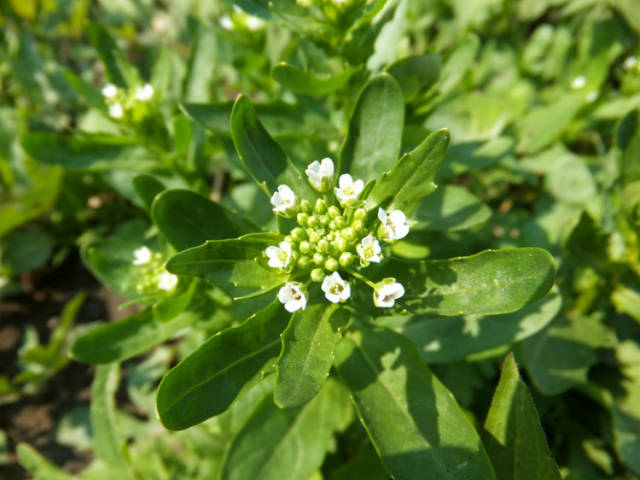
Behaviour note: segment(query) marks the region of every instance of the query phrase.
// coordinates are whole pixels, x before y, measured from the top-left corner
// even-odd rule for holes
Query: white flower
[[[146,264],[150,262],[152,258],[152,252],[147,246],[143,246],[133,251],[134,260],[132,261],[133,265],[142,265]]]
[[[623,66],[626,70],[630,70],[637,65],[638,65],[638,61],[636,57],[634,56],[629,56],[631,57],[627,57],[624,61]]]
[[[365,265],[370,262],[379,263],[381,260],[380,252],[381,254],[381,248],[378,242],[373,235],[368,235],[362,239],[360,243],[356,246],[356,250],[362,261]]]
[[[321,193],[326,192],[333,186],[334,168],[333,160],[327,157],[319,161],[315,161],[309,164],[305,172],[312,187]]]
[[[157,286],[161,289],[166,291],[170,291],[174,289],[178,282],[178,277],[175,275],[168,272],[162,272],[158,277],[158,282]]]
[[[286,268],[290,264],[292,255],[292,248],[290,244],[285,241],[280,242],[278,247],[274,246],[268,247],[265,252],[268,258],[268,265],[273,268]]]
[[[586,77],[584,76],[579,76],[575,78],[574,78],[571,83],[571,88],[575,90],[577,90],[583,88],[586,84]]]
[[[395,282],[395,278],[386,278],[377,283],[373,295],[374,306],[382,308],[389,308],[394,306],[395,300],[401,297],[405,294],[405,290],[402,284]]]
[[[108,112],[111,117],[114,118],[119,119],[123,117],[124,113],[124,111],[121,104],[120,103],[116,103],[114,104],[109,106]]]
[[[585,100],[589,103],[591,103],[595,101],[598,97],[598,92],[596,91],[592,91],[586,96]]]
[[[233,30],[234,28],[234,24],[232,20],[229,15],[224,15],[224,16],[220,18],[219,23],[222,28],[226,30]]]
[[[325,277],[320,288],[325,292],[325,296],[331,303],[338,303],[349,298],[350,294],[350,286],[341,277],[338,272],[334,272],[330,275]]]
[[[354,182],[350,174],[342,174],[339,178],[339,187],[335,187],[335,193],[341,205],[346,206],[352,205],[357,199],[364,187],[363,181],[359,179]]]
[[[102,88],[101,92],[104,97],[110,99],[115,97],[118,92],[118,88],[113,84],[109,83]]]
[[[277,190],[272,196],[270,201],[273,206],[273,211],[285,215],[295,213],[297,206],[297,200],[295,195],[291,188],[286,185],[280,185]]]
[[[255,31],[259,30],[263,28],[265,24],[264,20],[258,17],[252,15],[248,15],[245,22],[247,29],[251,31]]]
[[[393,210],[387,213],[384,209],[379,208],[378,213],[378,217],[381,222],[381,225],[379,229],[379,234],[381,238],[386,241],[394,241],[405,237],[409,232],[409,226],[405,214],[399,210]]]
[[[278,297],[279,301],[282,303],[287,311],[292,313],[298,310],[304,310],[306,307],[307,299],[299,284],[294,282],[288,282],[279,290]]]
[[[141,87],[140,86],[136,87],[135,96],[136,100],[143,102],[146,102],[151,100],[153,96],[154,92],[153,86],[148,83]]]

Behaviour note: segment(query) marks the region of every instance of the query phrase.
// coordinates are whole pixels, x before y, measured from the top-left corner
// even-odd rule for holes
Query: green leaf
[[[29,444],[20,442],[17,446],[16,451],[20,465],[33,475],[33,480],[72,480],[74,477],[60,469],[50,462]]]
[[[141,174],[134,177],[133,181],[134,187],[145,207],[149,211],[151,211],[151,206],[156,195],[163,191],[166,187],[152,175],[145,174]]]
[[[395,164],[390,172],[383,173],[380,179],[375,185],[368,199],[369,208],[385,203],[390,202],[389,208],[402,210],[407,216],[411,215],[422,199],[432,193],[436,188],[434,181],[438,168],[444,156],[449,140],[449,134],[447,130],[439,130],[432,133],[413,150],[400,158]]]
[[[157,412],[162,423],[169,429],[176,430],[187,428],[225,411],[245,388],[249,388],[272,369],[272,364],[279,351],[280,335],[285,328],[290,316],[277,299],[266,308],[256,313],[239,326],[225,330],[213,336],[195,351],[167,373],[158,387],[157,400]]]
[[[178,251],[197,246],[202,244],[209,240],[215,240],[232,238],[258,230],[257,227],[237,213],[192,191],[175,189],[165,191],[155,197],[151,210],[153,221],[169,241]]]
[[[203,315],[192,311],[185,311],[169,321],[161,322],[156,321],[149,307],[141,312],[118,321],[104,324],[79,337],[72,345],[70,353],[73,359],[80,362],[95,364],[99,364],[122,361],[142,353],[174,336],[179,331],[195,323]]]
[[[351,117],[347,136],[340,152],[338,169],[338,173],[349,173],[367,183],[370,179],[377,179],[380,173],[390,170],[398,158],[400,152],[404,119],[404,103],[402,91],[395,80],[389,74],[383,73],[370,79],[360,93],[353,113]]]
[[[100,110],[105,110],[105,101],[104,97],[98,89],[91,83],[87,81],[70,70],[65,68],[62,72],[66,81],[77,94],[89,105]]]
[[[124,55],[117,45],[114,39],[104,27],[98,23],[92,23],[87,28],[87,36],[89,41],[97,51],[98,55],[104,64],[107,75],[110,81],[119,87],[125,88],[129,87],[130,75],[128,71],[132,67],[123,63]]]
[[[403,336],[386,329],[362,330],[347,333],[337,349],[336,366],[340,377],[349,388],[360,418],[389,473],[397,480],[483,479],[488,480],[495,478],[491,465],[477,433],[451,394],[431,372],[421,359],[415,346]]]
[[[284,151],[272,138],[259,121],[249,99],[241,95],[235,102],[231,115],[231,132],[234,144],[243,164],[251,176],[269,197],[281,184],[285,184],[295,189],[298,196],[309,199],[315,197],[306,179],[288,159]]]
[[[368,480],[388,480],[389,476],[381,463],[376,451],[368,438],[365,438],[361,445],[349,460],[333,472],[331,474],[328,480],[352,480],[358,478],[362,478]]]
[[[154,155],[145,148],[140,139],[133,137],[122,137],[100,134],[75,136],[47,133],[28,132],[23,135],[22,144],[27,153],[39,162],[46,165],[60,165],[66,168],[71,169],[111,170],[116,169],[140,171],[159,166],[158,162]]]
[[[440,75],[441,61],[441,55],[437,52],[424,55],[417,55],[404,58],[397,61],[390,65],[386,70],[389,73],[396,79],[403,92],[405,102],[410,102],[422,91],[428,89],[436,83]]]
[[[380,267],[369,267],[371,273],[367,276],[377,282],[386,277],[393,277],[404,286],[406,294],[396,302],[396,306],[388,310],[391,314],[422,313],[435,313],[441,315],[487,315],[513,312],[543,297],[553,285],[555,273],[552,256],[544,250],[536,248],[518,248],[514,249],[487,250],[471,256],[440,260],[405,262],[393,259]],[[355,299],[362,309],[372,311],[371,291],[359,289]],[[376,310],[378,315],[383,312]]]
[[[417,345],[424,361],[429,364],[459,361],[478,353],[491,350],[520,341],[533,335],[550,323],[558,313],[562,304],[562,298],[555,287],[548,295],[534,303],[510,314],[485,316],[460,316],[444,317],[432,315],[426,315],[411,317],[384,317],[376,320],[376,325],[391,328],[407,337]]]
[[[417,222],[413,229],[436,231],[453,231],[470,229],[482,224],[490,218],[492,210],[465,188],[455,185],[444,185],[419,203],[413,215],[413,220]]]
[[[351,410],[346,391],[336,382],[330,379],[315,397],[300,409],[278,409],[270,397],[265,398],[231,443],[222,467],[221,480],[244,480],[249,479],[272,480],[295,480],[308,479],[321,465],[325,455],[329,449],[334,432],[345,428],[351,418]]]
[[[559,318],[545,329],[526,339],[520,344],[523,362],[533,382],[539,391],[546,395],[557,395],[578,384],[587,382],[587,375],[590,367],[596,364],[599,359],[595,349],[610,346],[610,332],[596,316],[588,317],[574,315]]]
[[[111,363],[98,366],[93,380],[90,413],[90,417],[93,436],[93,449],[98,458],[104,461],[109,468],[117,471],[121,474],[127,475],[129,471],[129,466],[124,456],[126,449],[126,443],[117,423],[116,412],[115,394],[120,382],[120,363]]]
[[[628,184],[640,180],[640,166],[638,160],[640,153],[640,110],[634,110],[625,116],[622,120],[618,129],[617,136],[617,143],[622,153],[620,157],[620,170],[622,179],[624,184]]]
[[[345,326],[349,318],[349,312],[335,304],[329,305],[323,303],[314,305],[310,305],[303,311],[295,313],[292,317],[289,325],[282,335],[282,350],[276,365],[277,379],[275,389],[274,400],[277,405],[283,408],[297,407],[305,403],[315,396],[325,382],[333,362],[335,349],[342,336],[342,330]]]
[[[202,245],[185,250],[170,258],[166,265],[167,270],[175,274],[184,275],[199,276],[217,284],[229,284],[242,287],[253,287],[266,291],[277,287],[285,282],[288,276],[277,271],[263,264],[262,259],[265,249],[271,245],[276,245],[283,239],[281,235],[273,233],[257,233],[245,235],[236,239],[207,241]]]
[[[304,95],[317,96],[327,95],[343,88],[357,69],[356,67],[348,68],[340,72],[334,72],[322,74],[318,73],[313,73],[302,70],[292,65],[282,62],[275,66],[272,71],[273,78],[282,85],[295,93]]]
[[[54,246],[54,240],[49,234],[34,228],[25,228],[12,232],[5,237],[0,239],[0,248],[2,263],[4,267],[8,268],[12,275],[16,276],[28,271],[30,271],[42,266],[49,258]]]
[[[519,478],[534,480],[561,480],[561,475],[552,457],[531,395],[519,374],[513,355],[509,354],[504,362],[499,384],[496,389],[484,426],[482,437],[486,449],[492,461],[497,480],[511,480]]]

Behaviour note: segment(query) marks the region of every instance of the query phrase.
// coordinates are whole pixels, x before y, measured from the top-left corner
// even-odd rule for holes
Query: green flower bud
[[[360,220],[356,220],[352,222],[352,228],[358,233],[364,233],[364,223]]]
[[[304,213],[311,214],[312,212],[312,206],[310,202],[308,200],[304,199],[300,201],[300,208]]]
[[[338,269],[339,265],[338,261],[334,258],[328,258],[325,263],[324,265],[326,270],[330,271],[334,271]]]
[[[295,227],[291,232],[291,235],[293,239],[299,242],[305,239],[307,237],[305,230],[299,227]]]
[[[354,259],[354,257],[352,253],[348,252],[345,252],[340,255],[339,260],[340,265],[344,267],[348,267],[353,263]]]
[[[309,268],[311,265],[311,259],[309,256],[303,255],[298,259],[297,264],[300,267],[304,269]]]
[[[298,248],[301,253],[305,254],[310,252],[311,248],[311,246],[309,242],[307,241],[301,241]]]
[[[332,231],[336,230],[337,229],[337,225],[335,221],[333,220],[331,220],[328,225],[329,229]]]
[[[366,211],[362,208],[358,208],[354,213],[354,214],[353,218],[356,220],[364,220],[366,217]]]
[[[307,223],[307,225],[310,227],[314,227],[318,226],[319,222],[318,217],[314,215],[312,215],[308,218]]]
[[[342,213],[338,207],[334,206],[330,206],[328,209],[328,214],[331,218],[335,219],[337,217]]]
[[[296,218],[299,225],[304,227],[308,225],[309,215],[305,213],[298,213]]]
[[[326,226],[330,221],[330,217],[326,215],[321,215],[320,214],[319,219],[320,224]]]
[[[321,265],[324,263],[325,259],[324,255],[318,252],[315,252],[313,256],[313,263],[319,266],[320,265]]]
[[[295,242],[293,240],[291,236],[292,235],[286,235],[284,241],[285,241],[291,245]]]
[[[326,200],[320,198],[316,200],[316,201],[314,209],[314,213],[319,214],[323,214],[327,212],[328,205],[327,204]]]
[[[342,237],[346,239],[347,240],[352,240],[356,237],[354,229],[352,227],[348,227],[342,230]]]
[[[349,245],[349,243],[346,239],[342,237],[338,237],[333,243],[338,251],[340,252],[344,252],[348,249]]]
[[[335,222],[338,228],[344,228],[346,225],[346,220],[344,216],[341,215],[335,218]]]
[[[334,232],[329,232],[326,237],[327,240],[331,242],[332,241],[336,238],[336,233]]]
[[[318,250],[323,253],[327,253],[329,245],[328,241],[324,238],[318,241],[316,246],[317,250]]]
[[[317,282],[318,283],[323,281],[325,277],[325,275],[324,271],[320,268],[314,268],[310,273],[310,277],[313,282]]]
[[[309,243],[313,244],[317,243],[322,237],[322,235],[316,230],[307,230],[307,232],[309,239]]]

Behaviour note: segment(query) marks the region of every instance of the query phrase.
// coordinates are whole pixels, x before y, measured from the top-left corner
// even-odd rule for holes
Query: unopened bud
[[[358,208],[354,213],[354,217],[352,217],[356,220],[364,220],[366,216],[366,212],[364,209],[360,208]]]
[[[304,199],[300,201],[300,208],[304,213],[311,214],[312,212],[312,206],[310,202],[308,200]]]
[[[341,237],[337,237],[333,243],[338,251],[340,252],[344,252],[349,247],[348,242],[345,238]]]
[[[311,248],[311,246],[309,242],[307,241],[301,241],[298,248],[300,252],[305,253],[305,254],[310,252]]]
[[[320,265],[321,265],[324,263],[325,259],[324,255],[318,252],[315,252],[313,256],[313,263],[319,266]]]
[[[338,261],[334,258],[328,258],[325,263],[325,269],[330,271],[334,271],[338,269],[339,265]]]
[[[306,236],[305,230],[299,227],[295,227],[291,232],[291,237],[298,242],[303,240],[307,237]]]
[[[353,228],[351,227],[346,227],[342,232],[342,237],[348,240],[353,240],[355,237],[355,232]]]
[[[353,263],[354,259],[354,257],[352,253],[348,252],[345,252],[340,255],[339,260],[340,265],[344,267],[348,267]]]
[[[296,219],[297,219],[297,223],[302,226],[307,226],[308,222],[309,216],[307,213],[298,213]]]
[[[308,218],[307,223],[307,225],[310,227],[314,227],[318,226],[319,223],[318,218],[317,216],[312,215]]]
[[[344,228],[346,225],[346,220],[344,216],[341,215],[335,218],[335,222],[338,228]]]
[[[352,222],[352,228],[358,233],[363,233],[364,231],[364,223],[360,220],[356,220]]]
[[[325,225],[326,227],[330,221],[330,217],[326,215],[320,215],[318,218],[319,221],[321,225]]]
[[[325,253],[327,253],[329,245],[328,241],[325,239],[321,239],[317,244],[317,248],[320,252]]]
[[[311,258],[308,256],[304,255],[299,258],[297,262],[298,266],[304,269],[305,269],[311,266]]]
[[[327,210],[328,206],[326,200],[325,200],[321,198],[317,199],[315,204],[314,211],[317,214],[323,214],[327,212]]]
[[[331,218],[335,219],[336,217],[340,216],[341,212],[339,208],[335,206],[330,206],[328,209],[328,214]]]
[[[310,273],[310,277],[313,282],[317,282],[318,283],[323,281],[325,277],[325,275],[324,271],[320,268],[314,268]]]

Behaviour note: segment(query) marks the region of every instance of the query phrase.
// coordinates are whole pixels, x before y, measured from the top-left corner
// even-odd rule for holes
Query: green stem
[[[352,269],[347,267],[348,268],[344,268],[345,271],[354,277],[364,282],[365,283],[374,290],[375,290],[376,287],[374,283],[368,279],[358,272]]]

